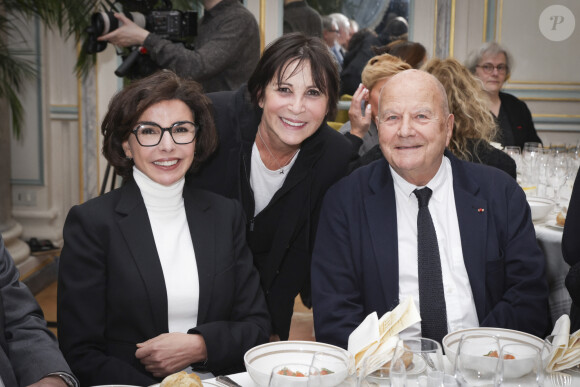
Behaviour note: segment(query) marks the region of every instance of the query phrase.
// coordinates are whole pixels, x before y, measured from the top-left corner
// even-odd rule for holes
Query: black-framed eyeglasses
[[[501,74],[506,74],[509,67],[505,64],[500,64],[496,66],[490,63],[485,63],[485,64],[475,66],[482,69],[484,73],[489,74],[493,73],[494,69],[497,69],[498,73]]]
[[[199,130],[199,126],[192,122],[188,121],[181,121],[173,123],[171,127],[164,128],[153,122],[140,122],[132,132],[141,146],[150,147],[158,145],[161,141],[164,132],[169,132],[174,142],[180,145],[192,143],[194,141]]]

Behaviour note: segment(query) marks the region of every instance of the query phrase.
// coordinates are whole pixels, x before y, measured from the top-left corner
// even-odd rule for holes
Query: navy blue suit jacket
[[[376,311],[379,317],[399,304],[397,220],[393,181],[387,161],[382,159],[357,170],[328,189],[322,208],[312,262],[312,291],[316,340],[346,347],[349,335],[369,313]],[[463,254],[480,325],[514,329],[542,336],[546,332],[548,317],[548,289],[545,277],[545,259],[537,244],[530,211],[524,193],[513,178],[498,169],[459,160],[446,150],[452,166],[454,192]]]

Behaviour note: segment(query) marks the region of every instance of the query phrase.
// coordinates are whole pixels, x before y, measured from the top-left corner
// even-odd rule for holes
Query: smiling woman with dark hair
[[[300,291],[306,297],[309,293],[310,260],[322,198],[329,186],[344,175],[351,151],[349,142],[326,124],[326,119],[334,115],[338,98],[339,81],[337,67],[326,45],[319,38],[311,38],[299,33],[285,35],[273,42],[264,52],[246,87],[237,91],[210,94],[221,145],[214,157],[191,180],[192,185],[206,188],[241,201],[247,218],[247,239],[257,267],[272,319],[272,340],[288,338],[294,301]]]
[[[270,325],[264,297],[245,237],[244,217],[239,202],[190,186],[184,186],[186,173],[200,165],[215,149],[217,138],[207,99],[196,82],[183,80],[166,70],[131,84],[113,97],[102,125],[104,139],[103,154],[125,181],[122,187],[71,209],[64,227],[64,245],[60,258],[58,290],[58,330],[60,347],[74,373],[83,385],[125,384],[129,385],[152,385],[168,375],[190,367],[195,371],[218,374],[243,371],[243,355],[249,348],[268,341]]]

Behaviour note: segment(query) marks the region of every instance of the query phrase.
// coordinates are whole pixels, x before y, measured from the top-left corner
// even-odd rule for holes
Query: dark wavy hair
[[[213,153],[217,146],[218,138],[210,108],[211,104],[210,100],[203,94],[201,85],[195,81],[182,79],[170,70],[161,70],[148,77],[135,81],[116,94],[110,101],[107,113],[102,123],[101,130],[104,138],[102,151],[109,164],[114,167],[116,173],[125,180],[132,178],[132,170],[134,163],[132,159],[127,159],[122,144],[128,139],[144,111],[156,103],[169,100],[179,100],[185,103],[190,109],[198,129],[195,145],[195,155],[194,160],[188,172],[196,171],[203,162]]]
[[[336,116],[340,85],[340,79],[337,65],[330,51],[326,45],[320,38],[307,36],[298,32],[286,34],[269,44],[265,50],[248,82],[248,87],[252,103],[257,106],[263,97],[265,88],[276,77],[279,84],[285,79],[293,75],[293,73],[287,74],[288,68],[297,62],[294,72],[299,71],[303,62],[308,62],[312,72],[311,76],[317,88],[328,97],[327,118],[332,118]]]

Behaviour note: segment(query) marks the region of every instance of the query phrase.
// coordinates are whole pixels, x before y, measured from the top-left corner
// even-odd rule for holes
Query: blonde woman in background
[[[351,142],[353,146],[353,157],[356,158],[356,155],[362,155],[378,144],[378,132],[375,123],[375,119],[378,109],[378,100],[381,89],[388,80],[394,75],[400,72],[412,68],[404,60],[388,54],[383,54],[372,58],[368,61],[362,73],[362,82],[359,86],[354,94],[349,111],[349,120],[340,128],[340,132],[344,134]]]

